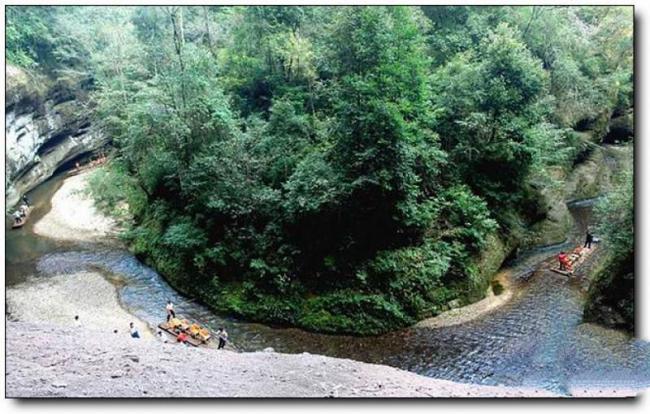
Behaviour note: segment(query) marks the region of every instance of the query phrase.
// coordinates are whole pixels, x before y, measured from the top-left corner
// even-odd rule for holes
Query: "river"
[[[25,282],[33,283],[49,276],[84,270],[99,271],[116,286],[121,304],[128,311],[155,327],[165,316],[164,305],[168,299],[174,301],[178,313],[206,324],[213,329],[225,325],[238,351],[252,351],[272,347],[278,352],[295,353],[306,352],[388,365],[433,377],[461,382],[494,385],[539,387],[567,395],[572,387],[608,384],[636,388],[650,388],[650,344],[620,332],[581,322],[586,286],[584,279],[571,280],[547,270],[548,257],[578,242],[591,219],[591,202],[574,203],[569,206],[576,224],[568,242],[525,253],[501,270],[510,278],[515,294],[509,302],[477,319],[463,324],[438,328],[413,327],[380,336],[365,338],[316,334],[293,328],[281,328],[246,322],[213,313],[206,307],[177,293],[155,271],[141,263],[116,241],[93,243],[55,241],[35,234],[32,226],[50,209],[50,199],[62,183],[64,176],[59,174],[36,188],[29,195],[35,207],[28,224],[20,230],[6,231],[6,288]]]

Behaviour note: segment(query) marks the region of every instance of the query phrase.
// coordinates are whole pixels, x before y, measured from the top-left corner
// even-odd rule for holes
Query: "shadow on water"
[[[584,294],[583,284],[549,271],[540,264],[561,250],[579,243],[590,221],[592,200],[569,205],[576,226],[566,243],[524,253],[510,264],[508,271],[512,276],[516,294],[508,303],[478,319],[460,325],[437,328],[411,328],[371,338],[315,334],[292,328],[275,328],[225,317],[214,313],[204,306],[175,292],[156,272],[141,263],[125,249],[107,246],[57,242],[32,234],[33,224],[49,210],[49,200],[61,183],[60,175],[38,187],[31,195],[37,207],[30,222],[23,230],[7,232],[7,285],[54,275],[84,270],[100,270],[117,287],[122,305],[130,312],[155,327],[165,316],[164,305],[168,299],[174,301],[179,314],[198,320],[212,328],[227,326],[237,350],[250,351],[271,347],[280,352],[295,353],[308,352],[390,365],[428,376],[456,381],[495,385],[520,385],[539,386],[564,394],[570,386],[611,380],[637,388],[650,386],[650,347],[648,343],[631,338],[615,331],[581,323]]]

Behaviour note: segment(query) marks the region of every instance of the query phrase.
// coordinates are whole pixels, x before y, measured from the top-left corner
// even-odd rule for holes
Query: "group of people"
[[[89,164],[90,167],[98,166],[103,164],[107,161],[107,157],[105,153],[101,152],[98,157],[94,159],[91,159],[90,163]]]
[[[217,332],[218,344],[218,349],[222,349],[225,347],[228,340],[228,334],[224,327],[220,327]],[[176,315],[173,303],[169,300],[166,305],[167,318],[166,319],[168,323],[173,319],[176,318]],[[182,330],[179,331],[176,340],[178,343],[187,344],[188,336],[186,332]],[[163,332],[159,330],[157,334],[158,338],[164,343],[168,343],[169,342],[166,338]]]
[[[228,334],[224,327],[220,327],[217,332],[218,344],[218,349],[224,349],[228,340]],[[166,306],[167,316],[167,322],[176,317],[173,303],[169,300]],[[140,334],[134,322],[129,322],[129,331],[131,338],[137,339],[141,338]],[[176,342],[187,345],[188,334],[181,329],[176,338]],[[158,339],[164,343],[170,343],[166,335],[160,330],[158,330],[156,335]],[[75,327],[80,328],[82,326],[79,315],[74,315],[74,323]],[[112,331],[117,334],[117,330]]]
[[[91,158],[90,162],[87,164],[82,166],[78,160],[75,164],[75,169],[79,171],[82,167],[85,168],[90,168],[104,164],[108,159],[105,153],[101,152],[103,153],[99,154],[97,158]]]
[[[26,195],[23,195],[21,202],[22,200],[22,202],[16,211],[14,212],[13,216],[15,220],[15,223],[18,223],[22,221],[27,215],[30,205],[29,199],[28,199]]]
[[[558,256],[559,266],[559,270],[565,271],[572,272],[573,270],[569,257],[569,256],[565,251],[561,251]],[[590,230],[591,229],[587,229],[585,241],[583,248],[591,249],[593,242],[594,244],[594,237]]]

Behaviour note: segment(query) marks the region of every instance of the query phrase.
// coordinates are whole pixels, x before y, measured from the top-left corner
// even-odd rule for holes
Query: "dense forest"
[[[556,171],[568,171],[597,145],[580,131],[602,129],[612,115],[633,107],[632,7],[540,6],[520,7],[275,7],[162,6],[158,7],[11,7],[7,7],[7,62],[71,88],[89,89],[96,123],[111,137],[114,153],[110,167],[94,177],[95,197],[118,215],[128,203],[125,239],[134,252],[162,273],[172,285],[220,311],[263,322],[291,325],[323,332],[374,334],[402,327],[445,310],[451,302],[465,304],[484,296],[492,274],[510,251],[525,245],[527,231],[546,217],[551,205],[542,190],[561,185]],[[631,173],[626,183],[600,207],[606,233],[620,236],[611,248],[633,258]],[[498,244],[504,252],[493,264],[486,260]]]

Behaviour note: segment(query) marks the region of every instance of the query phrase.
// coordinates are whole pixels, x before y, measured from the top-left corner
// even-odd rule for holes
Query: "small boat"
[[[26,223],[29,217],[32,210],[31,206],[27,208],[25,216],[16,221],[15,218],[13,220],[12,229],[15,229],[23,227]]]
[[[551,267],[550,271],[567,276],[573,275],[580,266],[595,249],[595,247],[588,248],[579,246],[574,249],[567,255],[569,262],[570,266],[570,270],[562,270],[558,267]]]
[[[166,322],[161,323],[157,326],[177,338],[182,331],[187,335],[186,342],[191,345],[197,347],[203,345],[207,345],[212,336],[211,335],[208,329],[196,323],[192,323],[185,319],[173,318]]]

